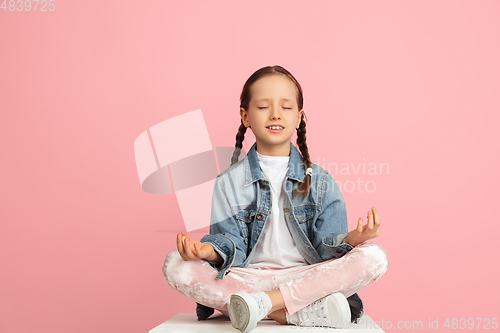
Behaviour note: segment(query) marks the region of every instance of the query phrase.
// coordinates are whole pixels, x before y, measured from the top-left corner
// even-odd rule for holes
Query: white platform
[[[235,333],[239,332],[232,325],[228,317],[216,312],[206,320],[202,321],[198,321],[195,313],[180,313],[149,331],[149,333],[197,333],[195,332],[209,333],[230,332]],[[348,332],[352,330],[356,330],[360,333],[365,332],[385,332],[377,326],[370,317],[365,314],[359,319],[358,324],[353,324],[347,329],[337,329],[322,327],[299,327],[292,325],[282,325],[271,319],[264,319],[260,321],[252,332],[298,332],[309,332],[312,330],[321,330],[321,332],[326,332],[330,331],[338,333],[343,332]]]

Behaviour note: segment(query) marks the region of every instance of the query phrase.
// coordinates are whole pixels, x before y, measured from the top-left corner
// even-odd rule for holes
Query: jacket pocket
[[[315,208],[311,206],[303,206],[299,207],[295,207],[294,214],[295,218],[305,235],[311,240],[313,239],[312,234],[312,224],[314,219],[315,213]]]
[[[244,243],[248,246],[249,240],[249,230],[251,230],[253,223],[256,214],[257,208],[256,206],[250,206],[243,208],[237,208],[233,209],[235,216],[239,226]]]
[[[294,214],[295,218],[299,224],[308,222],[309,221],[313,219],[315,211],[315,209],[311,207],[299,207],[295,209]]]

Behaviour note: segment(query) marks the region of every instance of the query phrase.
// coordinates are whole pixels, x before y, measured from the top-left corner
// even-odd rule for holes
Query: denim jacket
[[[231,267],[246,267],[252,260],[255,248],[271,210],[271,197],[269,180],[262,174],[256,151],[256,143],[254,143],[245,158],[234,164],[216,177],[214,185],[211,210],[210,233],[202,238],[201,242],[211,244],[223,259],[222,264],[208,261],[218,272],[216,279],[223,279],[230,271]],[[298,187],[305,176],[305,168],[300,154],[295,146],[290,142],[290,155],[288,172],[284,180],[282,189],[286,192],[284,211],[284,217],[299,252],[309,264],[313,264],[341,257],[354,248],[349,243],[341,244],[348,231],[345,201],[339,188],[332,176],[316,164],[312,163],[311,187],[307,196],[302,200],[302,193],[292,198],[293,191]],[[356,322],[363,315],[363,303],[356,293],[347,298],[351,308],[351,321]]]

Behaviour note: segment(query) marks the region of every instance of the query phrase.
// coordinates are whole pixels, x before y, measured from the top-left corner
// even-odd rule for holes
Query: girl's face
[[[251,99],[247,110],[240,108],[240,114],[244,124],[250,126],[256,138],[258,152],[263,155],[278,156],[289,156],[290,150],[290,140],[296,128],[300,123],[301,117],[303,110],[298,111],[297,98],[297,89],[294,83],[289,78],[284,75],[278,74],[264,76],[258,80],[250,87],[251,91]],[[279,125],[284,127],[278,130],[268,128],[273,125]]]

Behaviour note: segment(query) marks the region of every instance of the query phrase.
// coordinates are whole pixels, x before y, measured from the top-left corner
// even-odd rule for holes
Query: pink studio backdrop
[[[0,135],[2,184],[0,218],[0,332],[146,332],[179,312],[195,312],[195,303],[173,290],[165,281],[160,267],[166,254],[175,248],[175,234],[185,229],[176,195],[149,194],[141,189],[134,154],[134,140],[145,130],[167,119],[201,108],[212,147],[232,146],[239,123],[239,95],[246,79],[261,66],[280,64],[292,72],[303,86],[307,118],[307,138],[312,160],[327,169],[339,183],[345,197],[350,230],[371,207],[378,207],[382,222],[382,235],[374,240],[386,248],[390,263],[385,277],[359,292],[372,319],[392,323],[422,321],[426,332],[429,320],[438,322],[441,330],[447,318],[498,318],[498,224],[499,150],[500,2],[496,1],[171,1],[55,1],[54,11],[0,10]],[[243,147],[247,151],[255,140],[249,130]],[[209,229],[191,232],[199,240]]]

